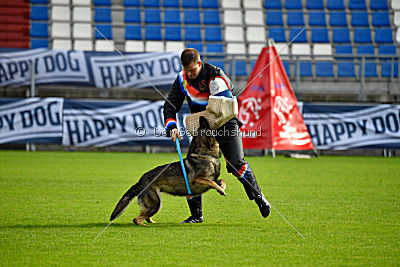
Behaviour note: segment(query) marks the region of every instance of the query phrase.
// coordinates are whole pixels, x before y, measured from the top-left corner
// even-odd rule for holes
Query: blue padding
[[[389,13],[387,12],[375,12],[373,13],[372,14],[372,25],[376,27],[389,27],[391,26],[389,18]]]
[[[95,31],[95,38],[98,39],[104,39],[104,37],[100,34],[103,34],[107,39],[112,39],[112,29],[111,25],[105,25],[103,24],[99,25],[100,24],[94,26],[98,29],[96,30]],[[100,33],[98,31],[102,32]]]
[[[285,31],[285,29],[283,28],[269,28],[268,31],[268,38],[270,38],[274,39],[275,42],[286,42]]]
[[[201,27],[195,26],[188,26],[186,27],[185,28],[185,40],[188,41],[200,41],[202,40],[201,33]]]
[[[123,2],[124,6],[129,7],[140,7],[140,0],[124,0]]]
[[[365,62],[364,68],[365,72],[364,73],[365,77],[376,77],[378,76],[377,71],[377,64],[374,62]],[[359,74],[361,77],[362,65],[362,64],[360,64]]]
[[[30,32],[30,36],[35,37],[48,37],[48,24],[46,23],[38,23],[32,22],[31,25]]]
[[[378,43],[393,43],[393,38],[392,33],[393,35],[393,30],[390,28],[376,28],[375,35],[375,42]]]
[[[350,43],[350,32],[348,28],[334,28],[332,31],[332,39],[333,43]]]
[[[95,22],[111,22],[111,9],[109,8],[95,8],[95,12],[94,17]]]
[[[142,38],[142,27],[139,25],[129,25],[125,26],[125,39],[130,40],[141,40]]]
[[[371,32],[372,31],[368,28],[355,28],[354,31],[354,42],[357,43],[372,43]]]
[[[356,77],[355,70],[355,66],[354,62],[339,62],[337,63],[338,71],[338,77]]]
[[[94,0],[94,5],[97,6],[110,6],[111,4],[111,0]]]
[[[47,4],[48,2],[48,0],[30,0],[30,3],[35,4]]]
[[[312,63],[310,62],[300,62],[300,76],[305,77],[311,77],[313,76],[312,67]]]
[[[224,48],[223,44],[207,44],[207,53],[224,53]]]
[[[225,64],[223,60],[209,60],[208,63],[217,67],[221,69],[225,72]]]
[[[289,77],[291,76],[290,67],[290,62],[288,61],[284,61],[281,63],[283,63],[287,76]]]
[[[348,26],[346,16],[346,12],[336,11],[332,11],[334,12],[330,12],[330,21],[329,19],[330,26],[341,26],[346,27]]]
[[[309,12],[309,25],[312,26],[326,26],[326,16],[325,12]]]
[[[370,8],[373,10],[388,10],[388,6],[387,1],[383,0],[370,0]]]
[[[336,45],[335,52],[336,50],[336,54],[353,54],[353,49],[351,45]]]
[[[197,8],[199,7],[199,3],[198,0],[183,0],[182,2],[182,6],[185,8]]]
[[[302,8],[302,1],[300,0],[286,0],[284,1],[285,5],[285,8],[288,9],[296,9],[301,10]]]
[[[264,3],[264,7],[267,9],[282,9],[282,7],[281,0],[265,0]]]
[[[31,20],[48,20],[48,10],[47,6],[31,6]]]
[[[218,0],[202,0],[202,8],[219,8]]]
[[[160,7],[160,0],[144,0],[143,2],[143,6],[146,7]]]
[[[358,45],[357,50],[357,54],[362,55],[373,55],[375,54],[374,50],[374,46],[372,45]]]
[[[350,10],[366,10],[366,7],[365,0],[349,0],[349,2],[348,6]]]
[[[300,28],[291,28],[290,31],[289,40],[295,43],[303,43],[308,42],[306,30],[304,28],[304,30]]]
[[[164,22],[167,24],[181,24],[180,13],[179,9],[165,9],[164,14]]]
[[[211,27],[205,27],[205,41],[217,42],[221,42],[222,40],[222,32],[220,27],[213,27],[209,26]]]
[[[161,31],[161,26],[155,25],[146,25],[145,28],[145,40],[162,40]]]
[[[233,75],[233,64],[235,67],[235,75],[238,76],[247,76],[247,66],[246,61],[238,60],[240,61],[234,61],[235,64],[232,63],[234,62],[230,62],[230,75]]]
[[[379,55],[396,55],[396,46],[394,45],[380,45],[379,48]]]
[[[266,14],[266,25],[275,25],[282,26],[284,25],[283,20],[283,16],[282,11],[267,11]]]
[[[352,12],[351,15],[351,25],[354,26],[369,26],[368,15],[368,13],[366,12]]]
[[[161,22],[161,17],[160,10],[158,9],[145,9],[145,19],[144,17],[145,23],[155,23],[160,24]]]
[[[315,9],[322,10],[324,9],[324,5],[323,0],[307,0],[307,4],[306,5],[307,9]]]
[[[163,0],[163,6],[166,7],[171,7],[178,8],[179,6],[179,0]]]
[[[134,9],[126,8],[125,11],[125,22],[128,23],[141,23],[141,13],[140,9]]]
[[[203,17],[203,23],[206,24],[220,24],[220,14],[218,10],[204,10]]]
[[[166,26],[165,29],[165,40],[176,41],[180,41],[182,40],[181,31],[181,27],[179,26]]]
[[[328,31],[327,28],[312,28],[312,36],[311,38],[312,42],[317,43],[329,43]]]
[[[31,39],[31,47],[29,48],[49,48],[49,44],[48,39]]]
[[[392,67],[393,69],[393,77],[398,77],[398,71],[399,67],[398,62],[394,62],[394,66],[392,66],[392,62],[383,62],[382,65],[382,69],[381,73],[382,77],[391,77],[392,75]]]
[[[316,62],[316,76],[319,77],[333,77],[335,76],[333,70],[333,62]]]
[[[202,43],[187,43],[186,46],[188,48],[193,48],[197,50],[198,52],[202,53],[204,51],[204,47]]]
[[[327,8],[330,10],[345,10],[345,8],[343,0],[327,0]]]
[[[187,24],[200,24],[200,13],[198,9],[188,9],[184,11],[184,23]]]
[[[304,26],[304,15],[302,11],[288,11],[287,16],[287,24],[290,26]]]

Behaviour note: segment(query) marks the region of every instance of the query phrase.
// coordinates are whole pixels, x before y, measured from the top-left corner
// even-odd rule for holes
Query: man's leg
[[[203,222],[202,207],[202,197],[201,195],[196,197],[191,197],[187,198],[187,203],[188,203],[191,214],[187,219],[181,222],[182,223],[201,223]]]
[[[267,217],[270,213],[270,205],[261,191],[261,189],[257,182],[255,175],[249,165],[249,163],[244,160],[244,155],[241,137],[237,134],[239,127],[236,122],[236,121],[232,120],[217,130],[222,134],[218,134],[217,139],[220,145],[220,148],[226,160],[228,172],[237,177],[242,184],[249,199],[254,200],[258,206],[263,217]]]
[[[199,196],[197,197],[188,197],[187,199],[187,203],[188,203],[191,215],[185,220],[180,223],[202,223],[203,221],[202,208],[202,198],[203,197]],[[193,146],[195,138],[194,136],[188,150],[188,155],[190,155],[193,151]]]

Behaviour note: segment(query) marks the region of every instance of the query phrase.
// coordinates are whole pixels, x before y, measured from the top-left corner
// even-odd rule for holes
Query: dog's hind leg
[[[206,185],[211,187],[217,190],[220,194],[225,196],[226,195],[224,189],[219,185],[213,181],[205,178],[197,178],[193,180],[193,183],[201,184],[202,185]]]
[[[149,189],[141,195],[140,195],[138,199],[138,203],[141,208],[141,212],[139,216],[134,219],[133,222],[138,225],[145,225],[142,220],[145,220],[150,223],[156,223],[150,218],[158,212],[161,206],[161,204],[160,193],[158,189]]]

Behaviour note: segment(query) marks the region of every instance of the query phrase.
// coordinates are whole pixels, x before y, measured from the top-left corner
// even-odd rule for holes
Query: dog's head
[[[198,134],[196,138],[196,149],[198,154],[212,154],[218,157],[221,157],[220,153],[219,144],[216,139],[214,135],[214,133],[209,124],[206,118],[202,116],[200,116],[199,121],[200,125],[198,129]]]

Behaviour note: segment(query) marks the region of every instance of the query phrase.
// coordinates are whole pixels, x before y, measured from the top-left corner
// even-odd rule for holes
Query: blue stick
[[[188,194],[191,195],[191,193],[188,180],[187,178],[186,171],[185,169],[183,160],[181,152],[180,145],[178,137],[175,140],[176,144],[176,148],[180,159],[180,161],[182,168],[183,173],[186,185],[188,190]]]

